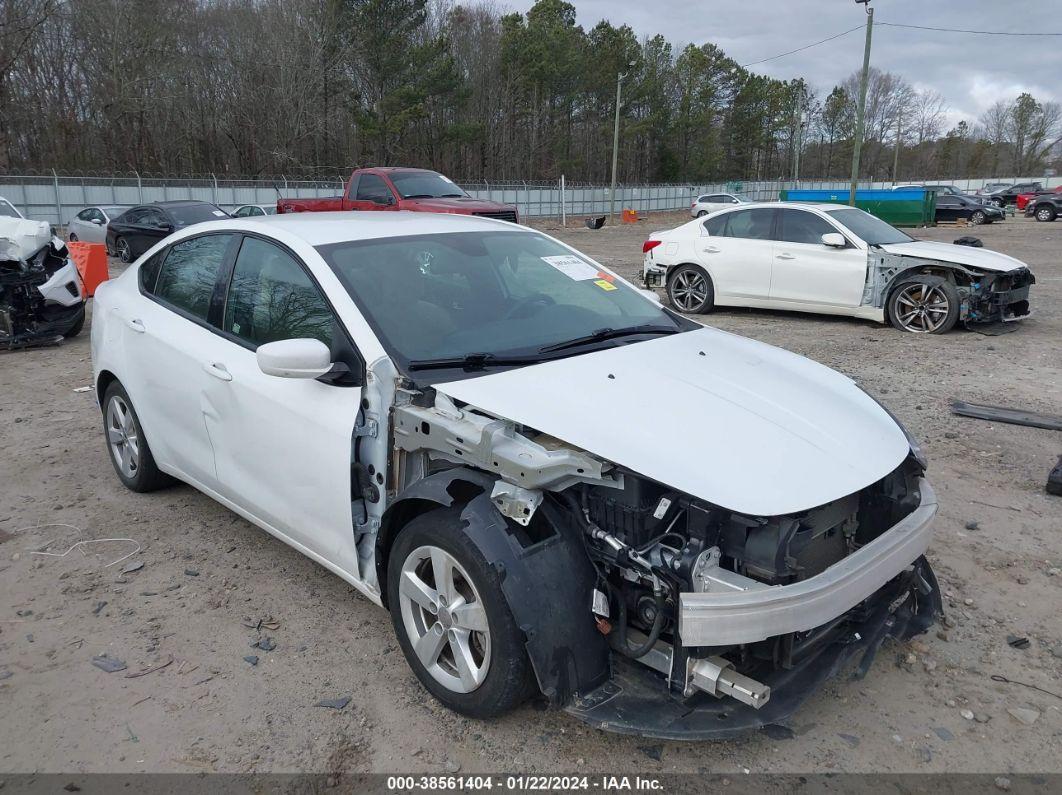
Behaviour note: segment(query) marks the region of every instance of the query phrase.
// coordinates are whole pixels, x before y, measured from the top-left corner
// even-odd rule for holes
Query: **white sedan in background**
[[[101,243],[106,243],[107,226],[112,219],[117,217],[127,210],[130,206],[102,205],[88,207],[79,212],[67,225],[67,236],[70,241],[77,241]]]
[[[232,218],[259,218],[267,216],[275,215],[277,211],[276,205],[247,204],[238,208],[231,213]]]
[[[752,199],[737,193],[724,193],[706,194],[698,196],[691,204],[690,213],[691,217],[701,217],[716,211],[734,206],[732,205],[753,203]]]
[[[1029,287],[1036,281],[1025,262],[982,248],[917,240],[860,209],[842,205],[773,202],[721,211],[666,231],[653,233],[643,246],[643,276],[647,287],[665,286],[671,305],[685,313],[706,313],[716,306],[744,306],[852,316],[891,323],[901,330],[918,333],[945,333],[961,320],[964,324],[1019,320],[1029,314]]]

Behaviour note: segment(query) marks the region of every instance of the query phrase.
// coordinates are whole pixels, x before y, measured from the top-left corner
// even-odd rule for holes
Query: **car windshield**
[[[0,198],[0,216],[20,218],[21,217],[18,211],[6,200]]]
[[[746,203],[751,203],[755,201],[754,199],[745,194],[737,193],[733,193],[732,196],[737,199],[741,202]]]
[[[399,171],[389,174],[392,182],[402,198],[430,198],[453,197],[466,197],[466,193],[449,179],[435,172],[423,171],[412,171],[406,172]]]
[[[113,219],[125,212],[128,208],[124,206],[105,206],[100,208],[105,213],[107,217]]]
[[[854,208],[847,208],[836,210],[828,210],[831,217],[869,245],[877,245],[912,242],[913,238],[878,218],[860,209]]]
[[[175,218],[179,226],[186,226],[202,222],[225,218],[229,215],[212,204],[204,203],[178,206],[167,208],[169,213]]]
[[[668,334],[695,326],[670,314],[587,259],[535,231],[461,232],[355,241],[326,245],[318,248],[392,356],[405,368],[422,369],[451,360],[475,357],[489,365],[491,359],[523,357],[519,365],[616,344],[619,337],[629,341],[638,334]]]

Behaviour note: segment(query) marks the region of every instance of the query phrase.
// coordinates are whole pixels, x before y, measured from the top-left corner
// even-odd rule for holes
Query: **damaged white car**
[[[919,241],[862,210],[841,205],[776,202],[718,212],[667,231],[653,233],[643,246],[643,277],[646,287],[664,286],[672,306],[685,313],[705,313],[717,306],[741,306],[850,316],[892,323],[896,328],[913,333],[945,333],[957,324],[1018,321],[1030,314],[1029,290],[1035,279],[1025,263],[1003,254],[969,246]]]
[[[919,449],[891,414],[845,376],[791,353],[695,324],[552,237],[491,219],[427,214],[347,212],[211,222],[186,229],[160,243],[97,293],[91,347],[108,454],[121,481],[138,492],[158,488],[173,478],[189,483],[325,566],[390,611],[399,642],[416,676],[441,703],[468,716],[495,716],[536,695],[601,728],[662,737],[719,738],[784,721],[818,685],[856,655],[865,671],[882,641],[924,631],[941,610],[937,581],[924,557],[937,507]]]
[[[53,344],[77,335],[84,325],[86,296],[80,276],[62,240],[54,236],[49,225],[44,222],[0,215],[0,348],[9,350],[39,345]]]

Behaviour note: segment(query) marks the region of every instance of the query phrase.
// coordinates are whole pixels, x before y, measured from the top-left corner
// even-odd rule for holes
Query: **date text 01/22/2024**
[[[659,791],[664,788],[659,780],[651,777],[616,775],[599,776],[523,775],[496,776],[484,775],[434,775],[430,776],[389,776],[387,782],[387,790],[397,792],[436,791],[474,791],[499,789],[503,791],[540,791],[575,790],[629,791]]]

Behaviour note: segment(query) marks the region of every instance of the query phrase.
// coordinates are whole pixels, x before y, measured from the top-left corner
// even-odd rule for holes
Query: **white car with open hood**
[[[643,246],[643,277],[646,287],[665,286],[671,305],[685,313],[705,313],[717,306],[741,306],[850,316],[891,323],[901,330],[917,333],[944,333],[960,322],[965,324],[1019,320],[1029,315],[1029,287],[1036,281],[1025,263],[1003,254],[971,246],[919,241],[860,209],[841,205],[772,202],[723,210],[666,231],[651,234]]]
[[[853,654],[867,667],[883,639],[923,632],[940,610],[939,589],[924,556],[937,506],[919,449],[891,414],[847,377],[799,356],[694,323],[587,257],[545,234],[490,219],[417,213],[347,212],[208,222],[179,232],[154,246],[96,295],[91,348],[107,449],[118,476],[131,490],[150,491],[176,479],[189,483],[333,571],[390,612],[402,650],[421,683],[446,706],[471,716],[496,716],[535,694],[599,727],[661,737],[730,736],[782,720]]]

